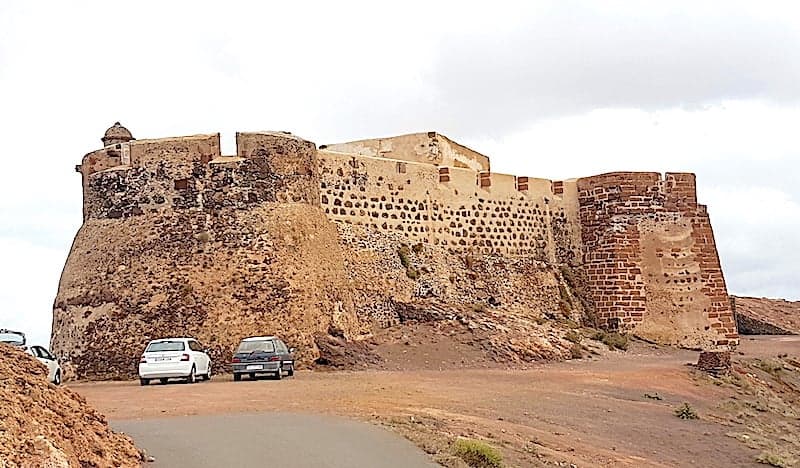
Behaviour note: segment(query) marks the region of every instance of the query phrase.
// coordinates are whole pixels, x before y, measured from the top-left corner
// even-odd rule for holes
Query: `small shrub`
[[[413,280],[415,280],[419,278],[421,273],[417,270],[412,268],[408,268],[407,267],[406,272],[407,277]]]
[[[765,361],[759,361],[757,365],[760,369],[772,375],[776,375],[782,372],[783,368],[783,364],[782,363],[769,360]]]
[[[482,441],[467,439],[457,439],[453,445],[454,454],[463,460],[469,466],[473,468],[500,468],[502,465],[502,456],[498,450]]]
[[[699,419],[699,417],[692,407],[686,402],[679,407],[674,410],[675,416],[681,419],[690,420]]]
[[[407,246],[404,245],[397,250],[400,261],[404,268],[408,269],[410,267],[411,263],[409,256],[411,252]]]
[[[471,270],[475,265],[475,259],[470,255],[468,255],[464,257],[464,259],[465,267],[469,270]]]
[[[414,253],[419,254],[422,252],[423,248],[423,244],[422,243],[418,243],[414,245],[413,245],[412,249]]]
[[[472,305],[472,309],[474,312],[483,313],[487,312],[487,306],[481,303],[476,303]]]
[[[627,350],[628,346],[628,340],[627,336],[616,333],[618,332],[608,333],[602,330],[595,333],[592,337],[593,340],[602,342],[611,350],[617,349],[622,350]]]
[[[201,243],[206,243],[210,241],[211,240],[211,236],[209,232],[208,231],[204,231],[197,234],[196,237]]]
[[[582,339],[582,336],[574,330],[570,330],[563,336],[566,340],[576,344],[580,343]]]
[[[573,343],[573,344],[570,348],[571,359],[579,359],[583,358],[583,350],[582,346],[578,343]]]
[[[757,457],[756,461],[759,463],[781,468],[788,468],[790,465],[781,457],[775,454],[767,452],[763,452]]]

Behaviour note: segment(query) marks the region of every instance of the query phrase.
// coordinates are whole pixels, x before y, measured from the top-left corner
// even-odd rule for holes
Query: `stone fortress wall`
[[[83,176],[85,218],[123,218],[166,209],[210,210],[268,202],[305,203],[321,207],[347,243],[359,240],[347,238],[365,230],[398,233],[410,244],[432,244],[455,252],[531,258],[553,265],[565,264],[584,269],[588,277],[589,295],[603,328],[629,330],[657,341],[692,346],[735,345],[738,341],[706,207],[697,204],[693,174],[617,173],[560,181],[492,173],[487,157],[433,132],[401,136],[320,146],[283,133],[237,133],[237,155],[221,156],[218,134],[150,140],[120,141],[85,156],[79,169]],[[349,224],[362,229],[346,229]]]
[[[443,246],[452,251],[534,258],[549,263],[579,266],[587,273],[589,292],[600,326],[614,330],[633,330],[639,335],[659,342],[693,346],[738,344],[738,340],[706,206],[697,204],[694,174],[682,173],[643,173],[621,172],[561,181],[492,173],[487,157],[433,132],[320,146],[321,204],[334,223],[400,233],[411,243],[420,242]]]

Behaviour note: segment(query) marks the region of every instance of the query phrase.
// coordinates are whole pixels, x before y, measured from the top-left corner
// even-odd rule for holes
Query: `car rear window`
[[[268,352],[275,352],[274,342],[270,340],[264,340],[262,341],[245,341],[241,342],[237,351],[239,353],[249,353],[257,351]]]
[[[154,342],[149,344],[145,352],[154,352],[177,351],[185,351],[185,346],[184,342],[178,341],[162,341],[160,342]]]
[[[25,344],[25,336],[18,333],[12,333],[0,333],[0,342],[8,343],[14,345],[21,346]]]

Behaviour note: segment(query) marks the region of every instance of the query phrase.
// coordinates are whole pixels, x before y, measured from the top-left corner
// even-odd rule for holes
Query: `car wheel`
[[[206,374],[203,375],[203,379],[204,381],[208,381],[211,379],[211,375],[212,371],[211,364],[209,364],[208,367]]]
[[[235,373],[233,375],[233,380],[237,382],[240,381],[241,381],[241,374]]]
[[[168,383],[168,379],[166,378],[161,378],[160,381],[161,384],[166,385]]]
[[[254,373],[250,373],[249,376],[251,380],[256,380],[256,374]]]
[[[288,372],[287,371],[288,376],[293,376],[294,374],[294,363],[291,363]]]
[[[140,379],[140,384],[141,386],[145,386],[149,385],[150,381],[149,379],[141,378]]]
[[[277,372],[275,374],[275,379],[277,380],[281,380],[282,378],[283,371],[282,368],[282,363],[281,363],[278,368]]]
[[[61,383],[61,371],[59,370],[57,370],[54,376],[53,383],[56,385],[60,385]]]
[[[187,383],[192,384],[196,383],[197,380],[196,375],[196,369],[194,365],[193,365],[190,372],[189,376],[187,378]]]

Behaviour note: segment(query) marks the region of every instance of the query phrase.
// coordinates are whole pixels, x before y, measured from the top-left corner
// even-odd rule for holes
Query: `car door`
[[[193,357],[196,367],[196,373],[201,374],[206,374],[208,371],[209,360],[203,349],[201,345],[198,341],[194,340],[189,340],[189,347],[192,352]]]
[[[276,340],[277,349],[281,358],[282,367],[284,370],[288,370],[292,363],[292,357],[289,353],[288,347],[286,345],[282,340]]]
[[[40,346],[32,346],[30,349],[35,358],[42,363],[47,367],[48,375],[48,380],[52,382],[55,377],[55,373],[57,368],[57,364],[53,356],[46,350]]]
[[[208,374],[211,364],[210,356],[207,354],[206,349],[201,343],[196,341],[197,350],[200,357],[204,363],[203,370],[202,374]]]

